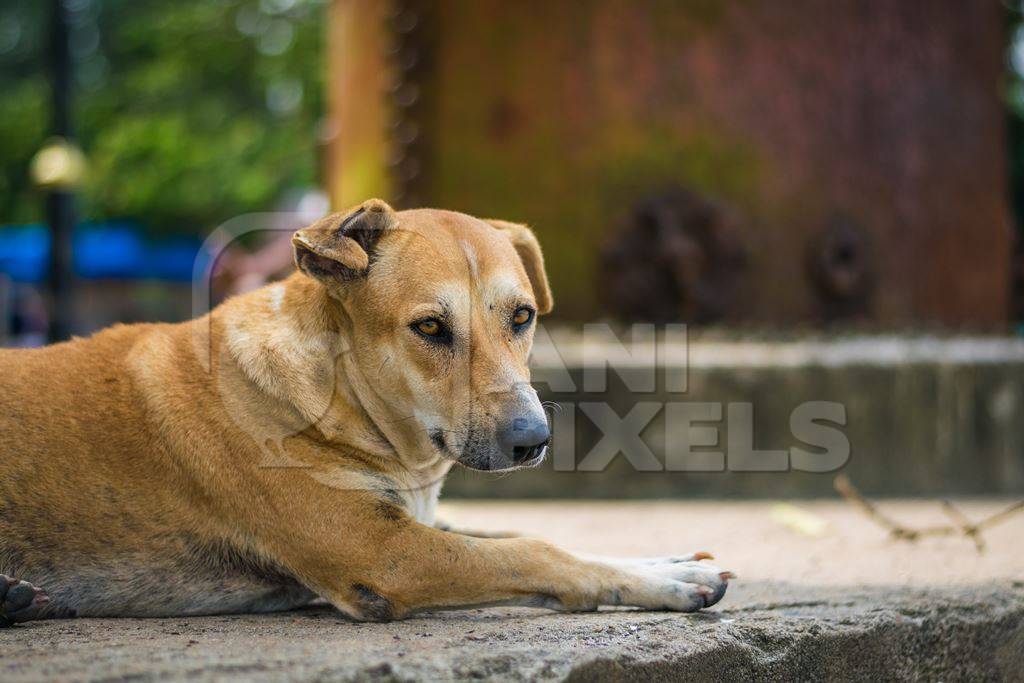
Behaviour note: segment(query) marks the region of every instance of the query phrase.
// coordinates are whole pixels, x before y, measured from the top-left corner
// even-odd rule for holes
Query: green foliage
[[[81,202],[88,218],[132,218],[159,232],[202,232],[240,213],[272,209],[287,189],[316,183],[317,131],[323,106],[323,6],[310,0],[73,0],[72,50],[76,60],[75,125],[90,166]],[[0,222],[21,222],[42,219],[42,198],[28,180],[29,161],[48,136],[50,97],[46,71],[48,3],[31,0],[9,0],[0,12],[0,24],[15,23],[16,44],[0,30],[0,201]]]

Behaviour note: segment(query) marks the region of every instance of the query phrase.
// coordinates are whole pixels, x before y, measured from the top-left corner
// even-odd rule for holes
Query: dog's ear
[[[494,219],[489,219],[488,223],[505,233],[511,241],[523,264],[532,287],[539,314],[549,313],[553,307],[553,300],[544,265],[544,260],[539,243],[531,229],[525,225]]]
[[[365,275],[369,266],[370,255],[383,233],[397,226],[397,216],[392,208],[382,200],[372,198],[350,212],[330,215],[294,234],[292,240],[296,265],[304,274],[331,285]]]

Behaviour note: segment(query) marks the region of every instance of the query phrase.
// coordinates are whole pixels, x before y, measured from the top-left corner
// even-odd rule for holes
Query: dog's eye
[[[534,314],[534,312],[532,308],[523,305],[515,310],[512,317],[512,322],[515,327],[522,328],[532,321]]]
[[[415,329],[422,334],[429,337],[437,337],[442,335],[442,326],[439,320],[433,319],[427,319],[414,324]]]
[[[421,337],[433,343],[449,346],[453,343],[452,333],[450,328],[442,321],[436,318],[428,318],[410,324],[411,330]]]

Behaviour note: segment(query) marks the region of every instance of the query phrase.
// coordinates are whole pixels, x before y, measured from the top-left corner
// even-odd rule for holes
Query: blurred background
[[[481,0],[2,0],[0,18],[0,344],[26,347],[93,331],[113,322],[191,318],[193,272],[207,258],[203,240],[222,222],[252,212],[288,212],[297,226],[375,195],[400,207],[435,206],[530,223],[543,244],[558,307],[547,325],[553,339],[573,339],[583,322],[690,324],[688,401],[753,402],[755,443],[788,448],[790,411],[805,400],[839,401],[847,407],[852,474],[867,491],[888,494],[1024,492],[1024,421],[1018,420],[1024,365],[1024,285],[1021,231],[1024,200],[1024,31],[1016,1],[793,0],[782,4],[729,0],[598,0],[513,3]],[[530,496],[820,495],[832,479],[809,473],[643,473],[616,467],[602,475],[534,471],[499,483],[459,474],[449,488],[457,494]],[[229,244],[215,274],[216,297],[254,288],[291,270],[288,236],[280,229]],[[668,426],[662,414],[648,427],[652,451],[663,457]],[[602,435],[581,416],[573,427],[582,453]],[[608,394],[624,414],[635,399],[613,376]],[[547,398],[568,404],[586,399],[584,392],[547,386]]]

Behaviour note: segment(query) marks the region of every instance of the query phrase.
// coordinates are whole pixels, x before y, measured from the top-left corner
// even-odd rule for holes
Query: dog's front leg
[[[436,529],[470,537],[479,538],[502,539],[522,537],[522,535],[516,532],[483,530],[455,527],[442,521],[438,521],[433,525]]]
[[[305,567],[302,571],[333,604],[357,619],[382,620],[400,618],[425,609],[447,609],[486,605],[517,605],[545,607],[568,611],[590,611],[601,605],[625,605],[658,610],[695,611],[719,601],[725,590],[730,574],[699,561],[696,557],[667,558],[654,562],[634,565],[582,559],[542,541],[530,539],[478,539],[431,528],[403,518],[396,529],[380,530],[360,541],[349,535],[349,540],[367,545],[337,554],[336,563]]]

